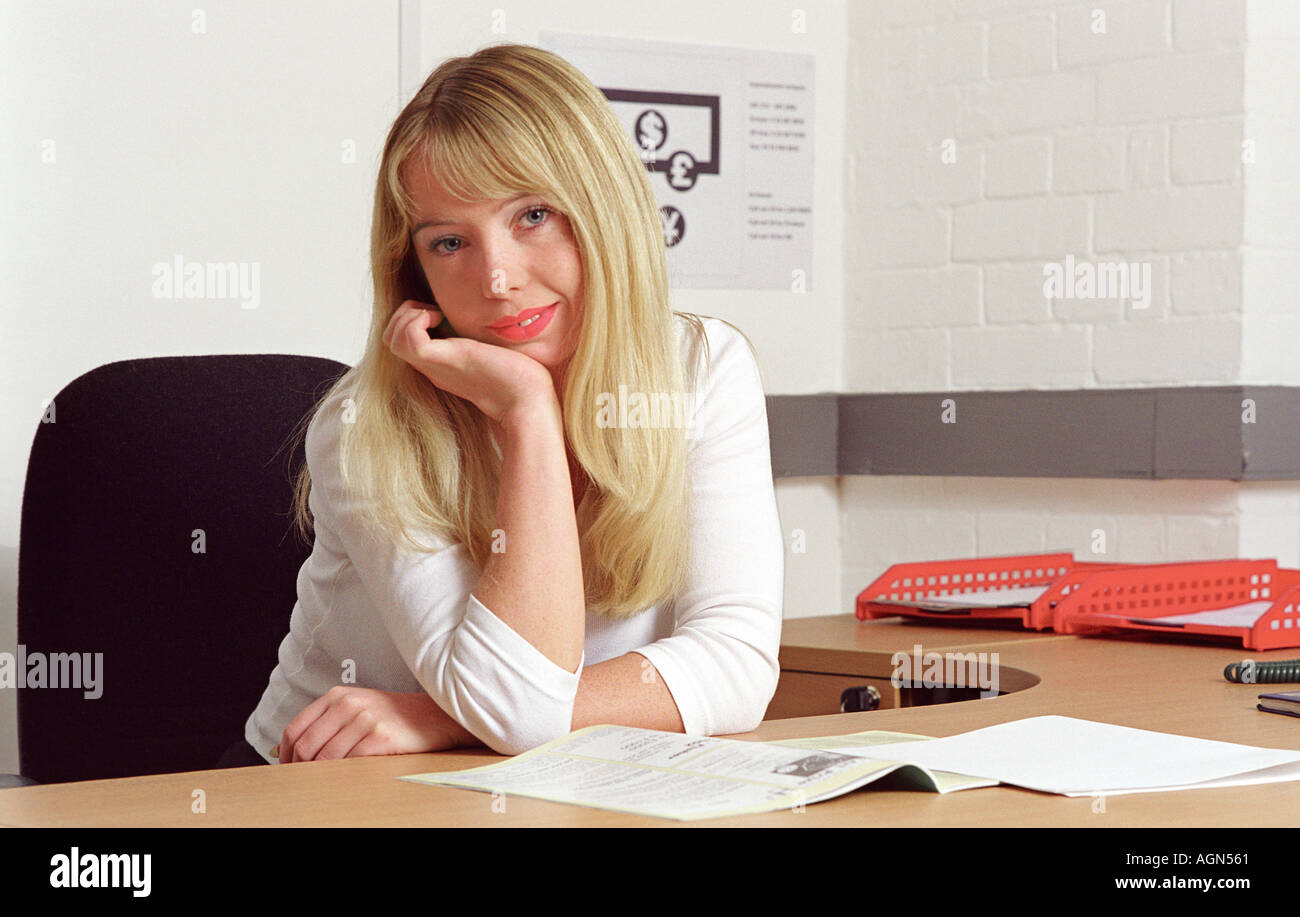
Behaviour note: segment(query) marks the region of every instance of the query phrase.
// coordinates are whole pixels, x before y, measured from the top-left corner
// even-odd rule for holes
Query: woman
[[[764,395],[749,341],[725,322],[672,312],[659,214],[644,165],[599,90],[567,61],[538,48],[502,44],[439,65],[399,116],[385,141],[371,232],[375,308],[364,358],[322,399],[306,432],[307,473],[299,481],[299,520],[311,509],[315,546],[298,579],[298,600],[267,689],[225,764],[423,752],[477,743],[511,755],[597,722],[701,734],[746,732],[758,724],[776,686],[784,553],[771,478]],[[693,416],[644,408],[693,400]]]

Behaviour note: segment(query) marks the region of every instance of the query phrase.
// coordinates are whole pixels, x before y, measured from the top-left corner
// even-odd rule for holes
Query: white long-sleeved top
[[[675,598],[618,621],[587,613],[583,662],[572,673],[549,659],[471,594],[481,572],[463,545],[420,534],[442,548],[429,554],[375,535],[362,505],[343,482],[337,461],[345,388],[324,401],[309,426],[304,448],[313,483],[308,501],[314,516],[315,544],[297,579],[298,597],[267,688],[245,726],[245,738],[266,760],[289,722],[311,702],[342,683],[395,692],[424,692],[485,745],[502,754],[516,754],[568,733],[582,668],[634,651],[648,658],[672,694],[688,735],[732,734],[754,729],[776,689],[785,556],[771,473],[765,399],[758,370],[747,343],[725,322],[703,318],[710,345],[711,372],[685,320],[675,317],[689,380],[694,366],[695,412],[688,438],[691,497],[690,560],[684,585]]]

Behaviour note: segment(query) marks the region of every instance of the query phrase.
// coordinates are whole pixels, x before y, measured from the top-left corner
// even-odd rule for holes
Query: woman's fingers
[[[278,763],[285,764],[295,762],[294,749],[303,734],[329,707],[328,695],[323,695],[312,702],[299,713],[285,728],[279,748]]]
[[[428,304],[407,300],[392,314],[383,334],[383,343],[392,353],[422,374],[437,388],[470,402],[491,419],[499,422],[511,406],[523,398],[531,398],[549,389],[553,393],[552,379],[547,368],[528,355],[501,346],[463,337],[443,339],[429,337],[428,330],[442,322],[443,312]]]
[[[348,757],[374,730],[377,723],[375,717],[370,711],[361,709],[354,716],[340,727],[315,753],[313,760],[330,760]]]
[[[391,730],[378,725],[369,730],[351,750],[349,756],[356,757],[386,755],[394,753],[392,749],[390,736]]]
[[[409,330],[409,324],[416,320],[431,321],[435,315],[441,322],[441,312],[431,305],[412,300],[406,300],[391,316],[382,337],[383,343],[392,350],[398,342],[404,340],[404,333]],[[426,323],[425,328],[430,327]]]
[[[373,725],[364,721],[372,719],[366,711],[364,702],[356,695],[336,687],[305,709],[304,714],[319,702],[325,701],[325,709],[302,730],[293,745],[292,762],[307,761],[343,757],[361,740]]]

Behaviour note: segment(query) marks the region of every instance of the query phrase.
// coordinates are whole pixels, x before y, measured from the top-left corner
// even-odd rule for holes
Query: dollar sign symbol
[[[655,112],[650,112],[642,124],[642,145],[652,149],[657,149],[663,141],[664,135],[662,118]]]

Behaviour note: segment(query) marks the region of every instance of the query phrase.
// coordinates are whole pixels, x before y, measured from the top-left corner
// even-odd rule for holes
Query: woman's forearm
[[[576,730],[599,724],[612,724],[684,733],[685,728],[674,698],[651,662],[639,653],[631,652],[592,666],[584,667],[575,701],[571,729]]]
[[[585,597],[578,534],[559,403],[552,391],[508,413],[501,422],[503,466],[494,523],[505,535],[499,542],[503,550],[492,553],[473,592],[482,604],[556,664],[570,672],[576,671],[582,658],[585,636]]]

